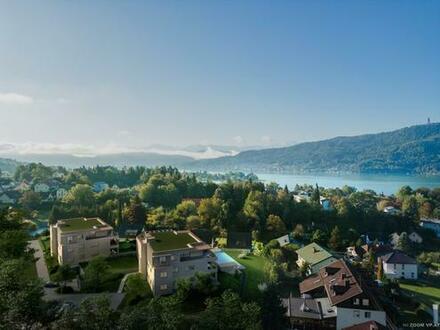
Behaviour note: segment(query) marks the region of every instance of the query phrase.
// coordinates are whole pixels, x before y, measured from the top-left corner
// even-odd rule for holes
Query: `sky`
[[[208,144],[242,146],[259,145],[284,145],[339,136],[386,131],[431,121],[440,121],[440,1],[252,1],[248,0],[222,1],[0,1],[0,149],[17,148],[23,152],[60,152],[76,150],[98,150],[103,153],[128,150],[138,150],[156,144],[178,146]]]

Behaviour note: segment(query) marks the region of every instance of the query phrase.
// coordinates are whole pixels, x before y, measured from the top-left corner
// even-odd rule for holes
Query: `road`
[[[30,243],[29,247],[35,250],[34,255],[34,256],[36,260],[36,266],[38,277],[45,283],[49,281],[50,281],[50,279],[47,266],[45,261],[43,252],[39,243],[38,240],[31,240]]]
[[[71,302],[78,307],[82,301],[88,298],[95,297],[103,294],[76,293],[72,294],[61,294],[57,293],[55,288],[44,288],[44,295],[43,299],[47,301]],[[31,240],[29,246],[30,248],[34,249],[34,256],[36,260],[36,266],[38,277],[45,283],[50,282],[50,279],[47,266],[45,261],[43,252],[39,243],[38,240]],[[103,293],[109,298],[111,307],[115,310],[117,309],[125,295],[124,293]]]

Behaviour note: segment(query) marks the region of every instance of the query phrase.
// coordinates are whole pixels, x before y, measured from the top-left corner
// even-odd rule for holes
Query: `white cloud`
[[[31,97],[26,95],[15,93],[0,93],[0,104],[13,105],[25,105],[32,104],[35,100]]]
[[[237,136],[233,137],[234,142],[238,145],[242,145],[244,142],[244,138],[241,136]]]
[[[261,142],[265,145],[271,145],[272,143],[272,138],[269,136],[265,135],[261,137]]]
[[[208,146],[203,151],[190,151],[167,147],[162,148],[158,147],[132,148],[114,144],[108,144],[104,146],[99,146],[83,144],[77,144],[67,143],[63,144],[45,143],[6,143],[0,143],[0,155],[12,156],[17,155],[71,155],[79,157],[92,157],[102,155],[107,155],[129,153],[155,153],[165,155],[178,155],[190,157],[196,159],[206,159],[236,155],[237,151],[220,151]]]

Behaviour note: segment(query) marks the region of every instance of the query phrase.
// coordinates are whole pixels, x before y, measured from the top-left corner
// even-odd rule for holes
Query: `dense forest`
[[[440,174],[440,123],[408,127],[390,132],[349,137],[339,137],[322,141],[303,143],[289,147],[246,151],[232,157],[224,157],[216,159],[200,161],[194,164],[194,168],[201,168],[213,170],[238,170],[253,171],[311,173],[370,173],[435,175]]]

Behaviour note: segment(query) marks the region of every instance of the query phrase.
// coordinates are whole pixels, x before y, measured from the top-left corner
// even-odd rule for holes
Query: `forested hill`
[[[425,175],[440,174],[440,123],[420,125],[405,128],[389,132],[348,137],[338,137],[327,140],[303,143],[289,147],[277,148],[242,152],[235,156],[199,161],[194,164],[194,168],[201,168],[209,170],[234,170],[303,173],[373,173],[396,174],[421,174]]]

